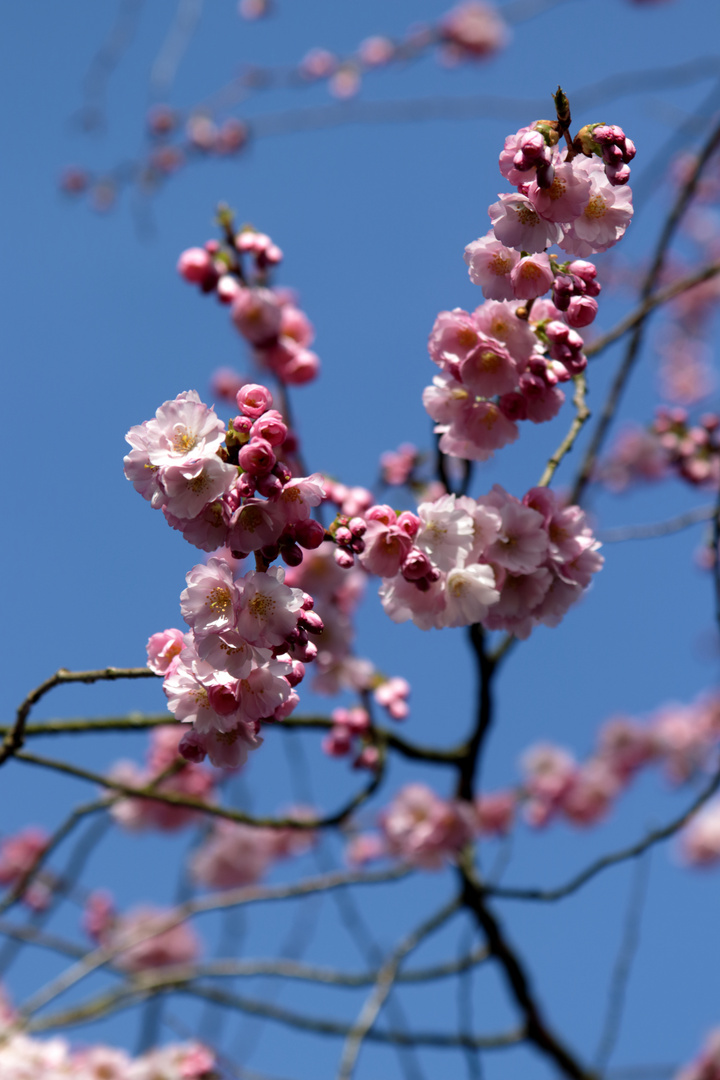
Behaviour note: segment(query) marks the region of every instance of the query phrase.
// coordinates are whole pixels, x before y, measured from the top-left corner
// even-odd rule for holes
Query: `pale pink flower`
[[[145,449],[150,465],[159,467],[182,466],[200,459],[212,457],[223,442],[225,426],[212,409],[202,403],[196,391],[188,391],[178,395],[174,400],[167,401],[156,410],[155,418],[138,427],[131,428],[125,439],[136,449]]]
[[[568,253],[582,257],[607,250],[621,239],[629,224],[633,214],[632,193],[629,186],[616,187],[611,185],[606,177],[603,164],[598,158],[583,158],[573,162],[574,169],[585,173],[591,183],[590,193],[579,215],[571,220],[560,245]]]
[[[475,801],[475,808],[477,819],[477,831],[480,836],[503,836],[508,834],[513,825],[517,804],[517,795],[511,791],[500,791],[479,796]]]
[[[416,546],[427,554],[440,570],[450,570],[463,562],[472,545],[474,534],[474,521],[462,506],[456,504],[456,496],[446,495],[432,503],[424,502],[418,507],[417,514],[421,524],[415,540]]]
[[[385,843],[382,837],[375,833],[361,833],[352,838],[348,843],[345,850],[345,861],[353,868],[362,867],[373,861],[383,858],[387,853]]]
[[[186,576],[187,587],[181,594],[180,599],[182,616],[186,621],[198,634],[217,633],[234,628],[240,601],[240,591],[234,582],[231,567],[223,560],[212,558],[205,564],[197,564]]]
[[[482,59],[498,51],[507,43],[509,36],[507,25],[495,7],[480,0],[466,0],[445,15],[440,24],[440,32],[443,40],[452,48],[459,59]]]
[[[474,394],[487,397],[512,391],[517,385],[519,374],[518,366],[509,352],[499,342],[480,334],[481,339],[476,348],[469,353],[459,366],[459,378]]]
[[[528,197],[518,193],[499,195],[499,201],[488,208],[492,224],[492,232],[501,243],[510,247],[532,253],[542,252],[551,245],[559,243],[563,235],[563,229],[555,222],[562,219],[547,219],[540,214]]]
[[[185,644],[185,638],[183,632],[177,629],[168,629],[164,631],[151,635],[146,646],[148,658],[147,666],[157,674],[164,675],[179,655]]]
[[[576,168],[577,162],[555,162],[554,178],[549,187],[540,187],[534,178],[528,189],[528,199],[541,217],[550,222],[558,223],[572,222],[584,211],[590,197],[591,181],[584,171]],[[561,236],[551,242],[559,243]]]
[[[236,467],[226,463],[216,456],[191,462],[187,462],[182,466],[170,466],[161,470],[160,482],[166,494],[164,510],[172,516],[186,521],[198,517],[209,503],[213,503],[230,490],[237,479],[238,472]]]
[[[518,318],[516,314],[517,304],[510,301],[501,301],[487,300],[472,313],[473,321],[479,330],[501,342],[509,351],[518,366],[518,370],[523,371],[529,359],[539,348],[538,340],[527,320]],[[545,303],[540,301],[533,306],[532,313],[534,315],[539,303]]]
[[[447,365],[452,374],[457,377],[458,366],[479,343],[478,329],[472,316],[462,309],[457,308],[450,311],[443,311],[438,314],[428,340],[428,348],[431,359],[440,366]]]
[[[524,256],[516,263],[510,273],[510,279],[515,297],[519,299],[534,299],[544,294],[553,285],[554,275],[547,254],[543,253]]]
[[[590,759],[575,772],[569,787],[562,795],[559,801],[559,806],[565,816],[577,825],[590,825],[605,817],[621,788],[620,780],[607,761],[600,759]]]
[[[516,501],[509,498],[503,505],[496,506],[501,516],[501,527],[500,534],[486,550],[485,556],[490,562],[497,563],[512,573],[530,573],[539,568],[546,558],[548,550],[548,540],[541,515]]]
[[[236,295],[231,308],[231,317],[235,326],[246,339],[255,346],[276,341],[280,331],[281,321],[281,305],[272,290],[264,288],[242,288]]]
[[[117,918],[100,937],[101,944],[119,954],[116,961],[119,967],[131,972],[135,972],[178,964],[190,963],[197,959],[201,950],[200,942],[195,932],[187,922],[169,927],[171,911],[144,906]]]
[[[704,867],[714,865],[720,862],[720,802],[716,801],[705,807],[696,815],[692,819],[680,836],[680,855],[684,862],[692,866],[700,866]]]
[[[448,860],[452,860],[472,837],[475,825],[474,812],[470,804],[443,800],[423,784],[416,783],[405,786],[381,815],[380,822],[389,853],[425,869],[437,870],[442,868]]]
[[[501,244],[491,231],[485,236],[467,245],[465,249],[464,259],[469,269],[469,275],[473,283],[481,287],[486,298],[497,300],[510,300],[517,296],[510,278],[511,273],[520,259],[520,252]]]
[[[250,643],[261,648],[281,645],[297,625],[298,615],[304,603],[301,590],[292,589],[284,584],[284,573],[281,567],[272,567],[265,573],[251,572],[239,581],[242,590],[237,617],[237,630]]]
[[[190,865],[193,878],[207,887],[223,889],[256,883],[265,876],[276,854],[274,830],[256,827],[224,820],[215,823],[211,832],[193,854]]]
[[[448,572],[445,585],[446,606],[442,616],[443,625],[450,627],[466,626],[481,622],[488,615],[488,609],[499,599],[499,593],[495,586],[495,574],[491,567],[477,563],[463,568],[457,567]]]

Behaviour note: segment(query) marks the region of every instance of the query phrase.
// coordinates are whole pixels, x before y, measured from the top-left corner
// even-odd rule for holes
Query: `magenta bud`
[[[233,419],[232,424],[234,431],[240,435],[249,439],[252,426],[252,422],[250,418],[242,415],[238,415]]]
[[[201,763],[206,758],[206,751],[199,737],[192,728],[184,734],[178,746],[178,752],[185,760],[196,763]]]
[[[247,473],[243,473],[236,482],[235,489],[242,498],[251,498],[255,493],[255,483],[253,477]]]
[[[295,524],[295,537],[296,541],[299,545],[307,550],[314,550],[324,541],[325,535],[324,527],[317,521],[313,519],[306,519]]]
[[[420,525],[420,520],[416,515],[408,511],[403,511],[397,518],[397,526],[412,539],[416,536]]]
[[[432,584],[439,580],[441,574],[440,570],[436,567],[432,567],[428,573],[426,577],[427,581]]]
[[[354,565],[354,556],[347,551],[340,548],[336,548],[334,554],[335,562],[343,569],[351,569]]]
[[[265,440],[254,438],[241,449],[238,456],[238,463],[245,471],[257,475],[269,474],[275,463],[276,459],[271,446]]]
[[[276,461],[276,463],[272,470],[273,474],[279,478],[284,485],[292,479],[292,473],[287,464],[281,461]]]
[[[281,556],[286,565],[293,567],[298,566],[303,562],[303,553],[301,549],[296,543],[281,546]]]
[[[266,498],[269,498],[278,495],[282,489],[282,484],[280,480],[271,473],[258,479],[256,485],[257,491]]]
[[[238,701],[230,687],[223,685],[213,685],[208,688],[207,692],[209,705],[213,710],[221,716],[226,717],[231,715],[238,710]]]
[[[313,610],[315,602],[313,597],[310,594],[303,592],[302,597],[302,605],[303,609],[308,610]]]
[[[348,527],[350,531],[355,538],[361,538],[367,530],[367,524],[363,518],[357,516],[350,519],[348,523]]]
[[[236,397],[238,408],[241,412],[253,419],[257,419],[271,408],[273,400],[270,390],[261,384],[254,384],[248,383],[239,390]]]
[[[319,615],[314,611],[308,610],[303,610],[298,620],[298,626],[305,629],[310,633],[319,634],[323,632],[324,628],[323,622]]]
[[[305,675],[305,666],[300,660],[293,660],[291,663],[291,670],[285,677],[292,688],[298,685],[302,682]]]
[[[500,396],[498,403],[500,410],[507,419],[513,421],[523,420],[527,419],[527,402],[522,394],[515,392],[510,392]]]
[[[272,545],[268,545],[260,549],[260,553],[266,561],[271,562],[278,558],[280,551],[279,545],[273,543]]]
[[[581,328],[590,325],[594,320],[597,314],[598,308],[598,304],[596,300],[589,296],[585,295],[573,296],[570,301],[565,316],[568,325],[574,328]]]
[[[432,567],[431,561],[425,553],[416,548],[410,551],[403,563],[401,568],[402,576],[409,581],[416,581],[426,577]]]
[[[361,752],[354,762],[353,767],[359,769],[366,769],[374,772],[379,766],[380,762],[380,756],[377,747],[373,746],[366,746]]]
[[[335,535],[336,544],[337,543],[343,546],[349,546],[353,540],[353,536],[349,529],[343,525],[337,528]]]

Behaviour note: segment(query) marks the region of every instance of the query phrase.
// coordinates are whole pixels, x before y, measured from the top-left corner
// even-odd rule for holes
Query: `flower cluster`
[[[423,392],[423,405],[436,424],[435,432],[441,436],[440,449],[447,454],[472,460],[487,460],[494,451],[518,439],[518,421],[526,420],[539,424],[556,416],[565,398],[559,384],[582,372],[586,365],[582,337],[563,318],[563,313],[549,300],[535,305],[531,319],[520,318],[508,299],[488,300],[471,314],[459,308],[439,313],[429,338],[429,354],[442,371]],[[553,282],[551,273],[546,288]]]
[[[50,838],[43,829],[31,826],[22,830],[18,833],[5,838],[0,845],[0,886],[12,887],[18,885],[28,872],[32,871],[36,864],[48,847]],[[50,889],[45,881],[34,880],[23,893],[22,901],[33,910],[40,911],[47,907],[50,897]]]
[[[212,798],[216,777],[205,767],[178,757],[178,747],[183,735],[183,729],[175,727],[159,727],[152,732],[146,767],[141,769],[134,761],[123,760],[116,763],[108,774],[111,779],[129,787],[142,788],[152,784],[158,794],[178,795],[207,803]],[[165,831],[175,831],[193,823],[198,817],[197,811],[151,799],[134,797],[114,800],[110,812],[117,824],[131,831],[154,829]],[[171,652],[178,657],[185,643],[180,631],[170,630],[152,636],[148,644],[149,666],[158,673],[165,673],[172,662],[172,656],[168,658],[167,653]]]
[[[133,450],[124,458],[125,474],[140,494],[155,508],[162,510],[169,524],[195,546],[210,553],[225,545],[239,558],[258,551],[271,563],[280,553],[288,563],[301,561],[301,547],[316,548],[324,538],[323,526],[310,518],[311,510],[325,498],[320,474],[297,478],[279,457],[289,432],[279,412],[272,408],[272,394],[260,384],[247,384],[237,393],[238,414],[226,428],[215,412],[201,401],[196,391],[188,391],[161,405],[153,419],[131,428],[126,437]]]
[[[116,965],[129,973],[191,963],[201,954],[201,944],[194,931],[187,922],[174,923],[172,910],[142,907],[123,915],[116,914],[111,896],[103,891],[89,894],[83,914],[84,927],[89,936],[99,944],[114,953]]]
[[[273,864],[279,860],[305,853],[314,845],[316,837],[312,829],[280,828],[267,828],[247,825],[219,819],[193,855],[190,866],[191,875],[195,881],[207,887],[222,889],[252,884],[262,879]],[[299,822],[315,816],[307,807],[294,807],[287,813]]]
[[[540,743],[528,749],[521,761],[523,781],[515,790],[499,791],[483,796],[487,814],[485,833],[503,833],[512,820],[516,808],[522,807],[525,821],[537,829],[559,819],[580,826],[590,826],[605,818],[617,800],[643,768],[653,765],[661,766],[672,783],[687,783],[712,766],[720,737],[720,698],[716,695],[702,697],[688,706],[675,705],[663,707],[644,724],[623,716],[613,717],[600,730],[595,751],[584,761],[578,762],[568,750],[551,743]],[[717,805],[713,804],[693,820],[683,835],[681,849],[685,862],[696,865],[720,862],[720,817]],[[497,815],[498,828],[492,826],[493,815]]]
[[[587,362],[578,330],[594,322],[600,289],[594,265],[584,260],[587,255],[607,250],[623,236],[632,215],[632,195],[625,185],[634,148],[620,128],[589,124],[563,158],[556,146],[563,128],[559,121],[540,121],[508,137],[500,157],[500,171],[517,189],[489,207],[491,230],[464,249],[471,280],[482,288],[487,301],[471,314],[461,309],[439,313],[429,339],[430,357],[442,370],[423,394],[424,405],[437,426],[442,452],[471,460],[483,460],[518,437],[518,420],[540,423],[554,418],[565,399],[559,385],[584,371]],[[546,250],[555,243],[574,258],[564,262]],[[539,300],[551,290],[551,299]]]
[[[173,1044],[153,1050],[134,1058],[124,1051],[101,1045],[72,1050],[65,1040],[57,1037],[45,1041],[20,1034],[7,1035],[0,1047],[0,1072],[5,1080],[218,1080],[219,1074],[214,1053],[198,1043]]]
[[[272,567],[235,578],[227,560],[214,558],[196,566],[186,575],[187,588],[181,595],[181,611],[191,629],[178,653],[165,669],[163,686],[171,713],[179,720],[193,725],[178,743],[179,754],[196,763],[208,755],[213,765],[234,768],[244,763],[248,752],[261,744],[260,729],[262,721],[281,720],[293,710],[299,699],[293,688],[305,677],[305,663],[314,659],[318,651],[307,635],[322,632],[322,621],[313,609],[313,597],[286,585],[281,567]],[[166,635],[177,635],[178,631],[165,631]]]
[[[503,629],[525,639],[536,624],[557,625],[571,605],[578,599],[604,561],[581,508],[563,505],[555,494],[545,488],[532,488],[521,501],[496,484],[489,494],[477,500],[449,495],[419,505],[416,515],[406,511],[398,514],[389,506],[373,506],[366,514],[365,548],[359,558],[364,569],[383,578],[380,594],[384,609],[395,622],[411,620],[422,629],[463,626],[481,622],[487,629]]]
[[[203,248],[191,248],[181,253],[177,269],[184,280],[197,285],[203,293],[215,293],[221,303],[229,305],[232,323],[249,345],[260,368],[272,372],[280,382],[291,385],[303,385],[317,377],[320,367],[319,358],[309,348],[314,338],[314,330],[305,313],[297,307],[291,293],[269,287],[268,278],[270,270],[282,261],[282,252],[267,235],[245,226],[235,234],[229,212],[221,209],[220,220],[225,226],[228,242],[223,246],[216,240],[208,240]]]

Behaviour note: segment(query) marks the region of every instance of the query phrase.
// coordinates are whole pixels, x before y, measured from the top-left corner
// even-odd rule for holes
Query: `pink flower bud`
[[[211,708],[221,716],[229,716],[238,710],[238,701],[233,691],[229,686],[221,684],[217,684],[209,687],[207,691],[208,699]]]
[[[178,272],[186,281],[204,286],[211,279],[214,285],[218,277],[211,255],[205,250],[197,247],[185,250],[180,256],[177,265]]]
[[[238,407],[241,412],[254,420],[259,418],[272,407],[272,394],[268,388],[260,384],[247,383],[239,390],[236,398]]]
[[[337,547],[334,552],[334,558],[337,565],[344,569],[351,569],[354,565],[354,556],[346,550]]]
[[[380,756],[377,747],[371,745],[365,747],[353,763],[353,768],[360,769],[366,769],[372,771],[376,770],[379,766],[380,762]]]
[[[597,314],[598,308],[598,304],[596,300],[591,297],[585,295],[583,296],[573,296],[570,301],[565,316],[567,323],[574,328],[581,328],[590,325],[594,320]]]
[[[271,498],[280,494],[283,485],[278,477],[270,473],[269,475],[263,476],[256,480],[256,490],[263,496],[267,498]]]
[[[295,524],[295,538],[297,543],[303,548],[307,550],[313,550],[319,547],[324,540],[325,536],[325,531],[321,523],[313,519],[308,518]]]
[[[253,439],[242,447],[238,456],[238,462],[242,469],[256,476],[270,473],[276,459],[270,444],[261,439]]]

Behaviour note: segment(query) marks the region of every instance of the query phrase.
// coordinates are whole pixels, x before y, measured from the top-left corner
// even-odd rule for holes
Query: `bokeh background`
[[[293,286],[316,328],[322,378],[292,394],[307,462],[349,484],[375,484],[380,453],[406,440],[429,449],[432,429],[419,397],[434,373],[425,346],[437,311],[481,302],[462,262],[463,247],[488,229],[487,207],[505,187],[496,162],[505,135],[551,111],[551,93],[562,83],[578,124],[599,120],[622,125],[638,146],[632,175],[638,213],[624,243],[604,261],[618,286],[603,293],[598,328],[609,328],[632,304],[632,289],[671,202],[666,168],[677,151],[695,146],[720,105],[720,10],[714,0],[519,2],[500,5],[513,25],[511,43],[492,60],[448,69],[430,57],[369,76],[344,117],[324,86],[266,91],[239,112],[265,131],[238,157],[193,162],[148,199],[128,189],[105,214],[60,194],[57,177],[72,162],[102,173],[142,153],[151,68],[175,14],[174,2],[124,5],[132,40],[109,77],[95,130],[83,130],[86,72],[119,16],[114,4],[37,2],[7,6],[2,11],[4,312],[4,433],[13,458],[6,477],[4,550],[6,613],[2,693],[4,723],[28,691],[55,670],[143,664],[149,634],[180,623],[178,596],[197,553],[138,497],[122,476],[123,434],[180,391],[195,388],[208,400],[210,374],[221,364],[251,373],[250,360],[225,310],[181,281],[174,268],[180,251],[212,237],[214,208],[221,199],[272,237],[286,252],[277,283]],[[529,744],[547,738],[588,754],[598,725],[616,713],[645,716],[667,701],[687,702],[717,683],[718,659],[711,577],[696,565],[703,526],[664,539],[606,546],[606,565],[590,593],[557,630],[540,629],[510,657],[498,681],[498,710],[483,773],[488,789],[518,781],[517,759]],[[719,875],[682,870],[672,844],[654,850],[641,871],[645,890],[640,935],[612,1065],[618,1070],[653,1064],[658,1075],[692,1056],[709,1027],[720,1022]],[[589,1060],[599,1037],[629,905],[641,886],[634,866],[624,864],[558,905],[503,905],[510,935],[526,957],[552,1023]],[[314,45],[346,54],[372,33],[401,36],[411,23],[437,20],[445,10],[441,0],[277,1],[274,17],[249,23],[225,0],[205,5],[167,99],[186,111],[228,81],[242,64],[293,65]],[[472,722],[475,675],[463,631],[423,632],[384,617],[371,582],[359,622],[358,650],[388,673],[408,677],[414,690],[407,734],[421,741],[453,743]],[[674,815],[691,797],[652,773],[639,781],[604,825],[588,832],[557,825],[538,835],[520,825],[507,852],[504,883],[550,885]],[[332,1077],[341,1044],[180,1002],[168,1005],[157,1025],[162,1040],[199,1032],[236,1062],[237,1076]],[[367,964],[342,922],[350,916],[329,898],[198,924],[209,952],[232,939],[243,956],[273,955],[283,949],[347,968]],[[327,811],[362,779],[321,753],[319,736],[273,733],[228,790],[237,805],[264,814],[303,796]],[[188,839],[114,832],[90,857],[82,881],[111,888],[121,908],[145,900],[171,904]],[[31,822],[51,829],[75,804],[95,796],[86,784],[12,762],[3,767],[0,788],[4,836]],[[451,891],[447,872],[356,894],[357,915],[384,950]],[[116,715],[164,708],[161,687],[155,682],[58,688],[34,717]],[[555,422],[531,431],[475,472],[474,495],[499,482],[519,496],[533,484],[568,424],[568,407]],[[674,482],[619,497],[595,490],[589,500],[598,528],[668,518],[709,498]],[[142,757],[146,736],[107,734],[34,741],[33,749],[102,771],[119,757]],[[457,1030],[457,994],[452,982],[402,992],[410,1027]],[[648,421],[657,402],[657,318],[619,417]],[[474,984],[474,1027],[484,1033],[510,1026],[515,1019],[497,974],[482,969]],[[64,963],[52,955],[26,949],[5,974],[10,995],[19,1002]],[[148,1034],[138,1010],[74,1031],[73,1039],[137,1047]],[[528,1050],[484,1054],[484,1075],[495,1080],[546,1078],[551,1070]],[[305,987],[279,999],[333,1016],[355,1016],[363,995],[334,996]],[[451,777],[395,762],[377,807],[412,777],[448,793]],[[418,953],[418,962],[455,954],[474,939],[459,919]],[[366,1046],[358,1075],[383,1080],[401,1074],[393,1050]],[[465,1074],[463,1055],[423,1051],[421,1073],[432,1080]],[[277,870],[277,878],[342,863],[342,846],[330,838],[320,852]],[[591,366],[589,404],[596,408],[621,354],[616,347]],[[438,117],[400,123],[396,102],[434,102]],[[78,907],[68,904],[50,925],[81,941]],[[304,124],[295,111],[328,106],[332,120]],[[558,484],[568,483],[579,460],[577,449],[558,472]],[[306,691],[300,711],[330,710]],[[274,1001],[278,984],[255,984],[251,991]],[[101,976],[67,1001],[105,985]],[[483,859],[492,866],[497,845],[488,844]]]

